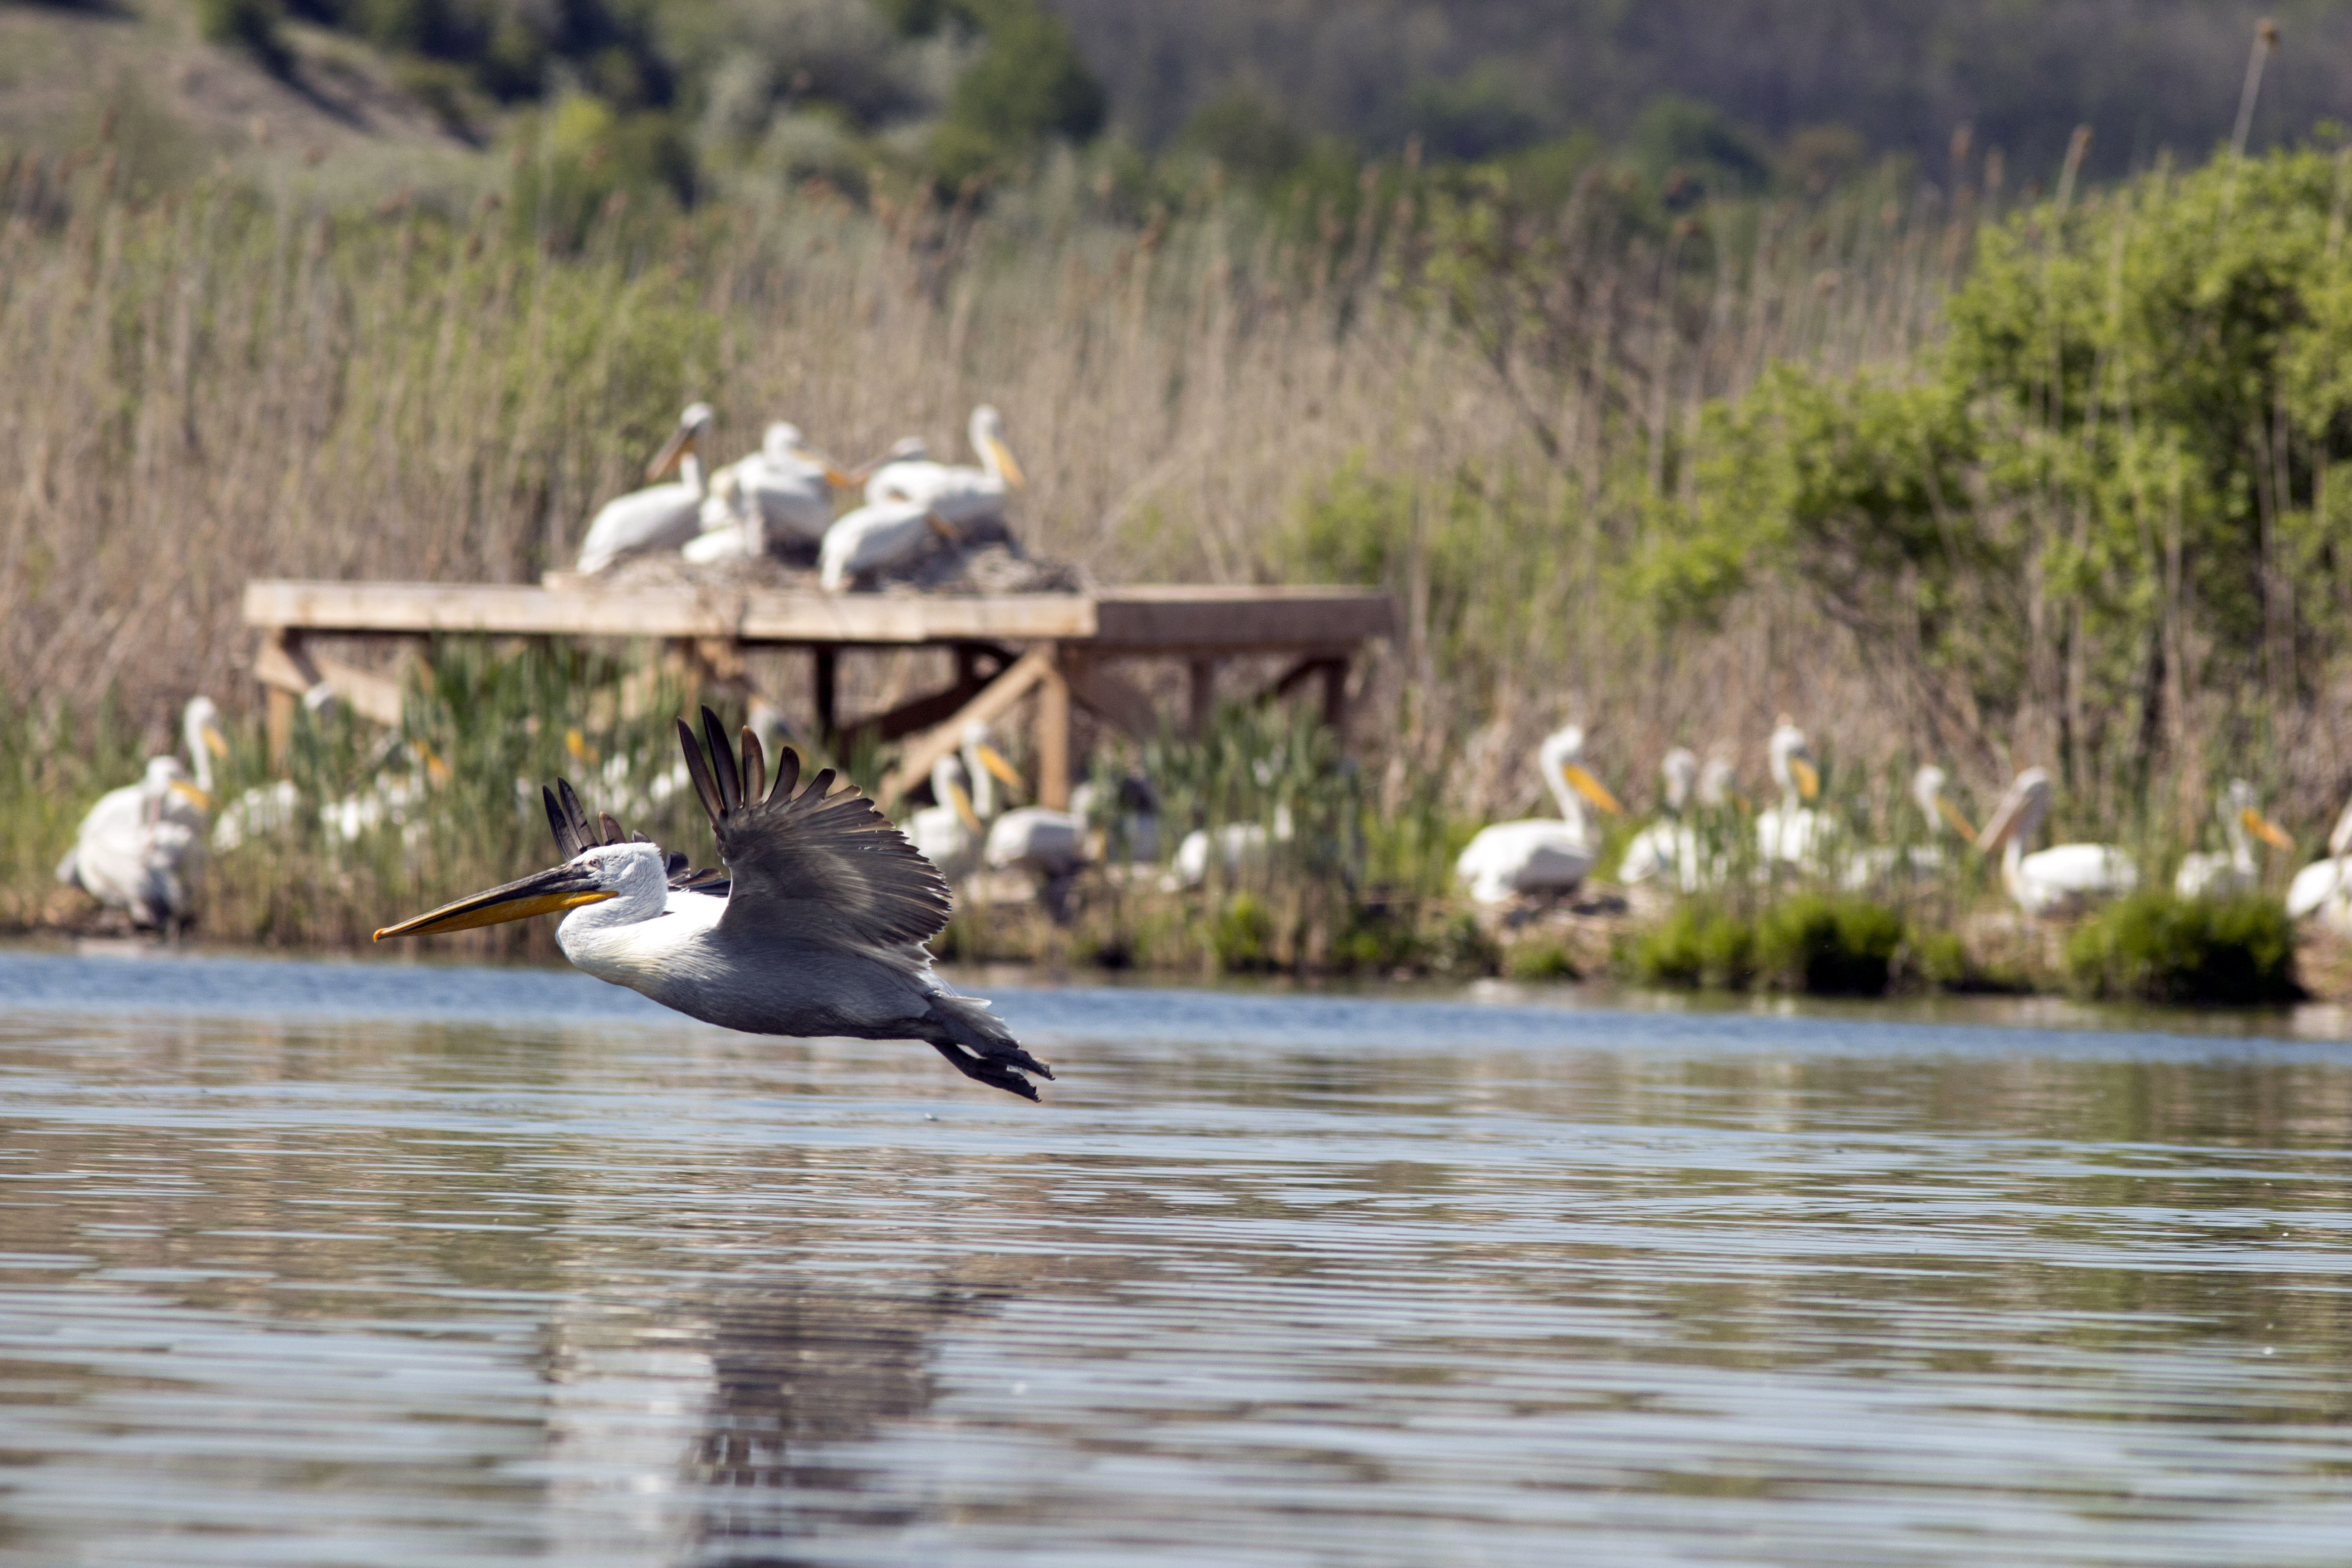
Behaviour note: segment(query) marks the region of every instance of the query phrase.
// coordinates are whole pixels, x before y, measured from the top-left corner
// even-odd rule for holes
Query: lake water
[[[2281,1018],[2153,1029],[1990,1026],[1972,1018],[1641,1010],[1496,992],[1446,1000],[1083,988],[995,990],[1001,1009],[1063,1074],[1039,1108],[955,1079],[925,1047],[759,1040],[701,1027],[570,972],[195,958],[119,958],[0,951],[0,1563],[51,1565],[788,1564],[2343,1563],[2352,1552],[2352,1049]]]

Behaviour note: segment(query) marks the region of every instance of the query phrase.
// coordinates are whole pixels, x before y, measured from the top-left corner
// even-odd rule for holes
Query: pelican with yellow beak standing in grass
[[[1979,838],[1979,847],[1988,853],[2001,852],[2004,885],[2024,913],[2036,918],[2062,918],[2084,913],[2097,904],[2135,892],[2139,883],[2137,864],[2120,847],[2095,843],[2067,843],[2029,854],[2024,847],[2040,832],[2050,810],[2053,791],[2047,771],[2030,766],[2016,777]]]
[[[81,821],[74,846],[56,868],[58,881],[82,889],[108,907],[128,913],[138,928],[168,929],[186,923],[193,914],[192,875],[204,846],[205,824],[213,808],[213,762],[227,754],[216,706],[200,694],[190,700],[183,714],[184,739],[194,765],[194,776],[173,756],[151,758],[140,781],[103,794]]]
[[[701,741],[680,721],[683,753],[715,835],[725,874],[688,871],[685,858],[628,836],[606,815],[600,840],[567,781],[542,794],[561,860],[554,867],[376,931],[374,939],[431,935],[560,912],[557,942],[573,965],[704,1022],[752,1034],[925,1041],[967,1078],[1036,1100],[1028,1074],[1051,1079],[1051,1069],[1023,1049],[982,1000],[955,994],[932,972],[927,942],[945,928],[952,904],[940,873],[854,785],[834,792],[835,773],[825,769],[798,793],[799,756],[781,748],[772,789],[759,738],[743,730],[740,767],[717,717],[705,708]]]
[[[1820,795],[1820,776],[1810,752],[1807,737],[1788,714],[1780,715],[1767,746],[1770,774],[1780,791],[1778,805],[1760,813],[1756,820],[1759,849],[1764,868],[1784,865],[1808,870],[1820,870],[1825,828],[1820,814],[1809,805]]]
[[[1586,819],[1585,805],[1613,815],[1621,809],[1617,800],[1582,763],[1584,731],[1572,724],[1547,737],[1538,751],[1538,771],[1562,812],[1559,819],[1527,819],[1488,826],[1477,834],[1456,859],[1455,879],[1469,884],[1470,898],[1482,904],[1501,904],[1519,896],[1570,892],[1583,881],[1597,858],[1597,845]]]
[[[708,485],[698,446],[709,432],[715,415],[709,405],[698,402],[685,408],[675,429],[648,466],[647,479],[659,482],[675,470],[680,476],[675,483],[656,483],[607,502],[592,520],[578,559],[577,570],[584,574],[600,572],[627,555],[678,549],[698,537]]]
[[[2175,892],[2182,898],[2229,898],[2260,889],[2263,869],[2253,852],[2252,839],[2258,838],[2273,848],[2291,849],[2292,837],[2261,811],[2253,785],[2240,778],[2230,783],[2219,795],[2215,809],[2228,849],[2224,852],[2193,852],[2184,857],[2175,879]]]

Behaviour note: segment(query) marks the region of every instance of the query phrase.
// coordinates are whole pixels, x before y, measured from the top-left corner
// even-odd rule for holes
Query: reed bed
[[[1920,712],[1893,699],[1885,663],[1787,584],[1763,584],[1708,624],[1673,624],[1627,575],[1663,510],[1697,500],[1706,414],[1780,364],[1902,380],[1944,331],[1943,308],[1997,199],[1964,164],[1941,186],[1892,168],[1825,201],[1646,212],[1601,169],[1547,204],[1392,164],[1369,168],[1352,202],[1276,209],[1213,186],[1140,216],[1069,155],[980,208],[916,199],[856,204],[821,185],[665,216],[610,198],[575,237],[498,195],[455,212],[397,197],[365,212],[332,207],[290,176],[268,191],[204,182],[160,201],[122,195],[105,148],[0,164],[0,719],[6,721],[5,920],[28,924],[56,907],[47,880],[80,805],[170,741],[179,703],[203,689],[244,721],[245,783],[259,780],[239,589],[255,575],[522,582],[568,560],[595,504],[625,488],[685,400],[718,405],[719,454],[751,448],[765,420],[788,416],[848,460],[912,432],[954,450],[973,403],[998,404],[1033,481],[1015,521],[1031,546],[1108,580],[1385,582],[1404,607],[1404,633],[1358,675],[1346,788],[1373,833],[1350,908],[1385,888],[1441,900],[1451,852],[1476,822],[1539,808],[1528,753],[1563,719],[1587,724],[1597,765],[1638,802],[1667,746],[1723,747],[1760,788],[1760,744],[1777,712],[1794,713],[1847,767],[1844,803],[1859,827],[1887,831],[1905,808],[1888,782],[1940,738]],[[621,668],[626,649],[549,654],[562,679],[436,657],[438,740],[461,773],[427,828],[364,873],[296,847],[310,900],[214,894],[210,931],[225,938],[348,942],[388,913],[529,863],[539,831],[510,806],[516,770],[577,767],[555,744]],[[929,683],[921,657],[849,661],[844,706],[854,712]],[[316,735],[316,797],[355,787],[370,756],[361,738]],[[1363,930],[1338,907],[1276,918],[1331,952]],[[530,748],[473,757],[466,734],[537,720]],[[806,733],[797,672],[787,660],[754,671]],[[2006,757],[1954,758],[1981,809]],[[1201,787],[1196,820],[1261,809]],[[595,738],[609,746],[668,750],[658,729]],[[1161,754],[1163,773],[1211,765]]]

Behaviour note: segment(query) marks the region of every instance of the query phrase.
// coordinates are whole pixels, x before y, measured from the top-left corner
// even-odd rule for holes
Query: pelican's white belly
[[[2113,846],[2081,843],[2061,845],[2023,857],[2008,868],[2007,879],[2013,897],[2028,913],[2038,917],[2076,913],[2094,904],[2130,893],[2137,888],[2138,873],[2130,857]]]
[[[1576,828],[1563,820],[1529,819],[1491,826],[1482,830],[1463,851],[1454,867],[1457,879],[1470,882],[1470,897],[1481,903],[1501,903],[1520,893],[1566,892],[1579,886],[1592,868],[1595,850]]]

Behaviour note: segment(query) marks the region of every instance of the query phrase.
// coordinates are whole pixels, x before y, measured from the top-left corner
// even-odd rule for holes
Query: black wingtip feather
[[[598,819],[603,834],[603,843],[608,846],[627,842],[627,836],[618,822],[611,814],[600,812]]]
[[[700,711],[713,770],[724,806],[730,812],[740,809],[743,800],[742,783],[723,727],[713,710],[705,705]]]
[[[756,805],[765,799],[767,770],[761,741],[748,724],[740,731],[743,781],[746,801]]]
[[[685,720],[680,718],[677,722],[684,757],[698,795],[714,828],[719,827],[725,814],[725,808],[699,742]]]
[[[553,788],[542,786],[543,803],[561,861],[567,863],[581,854],[586,846],[575,842]]]

